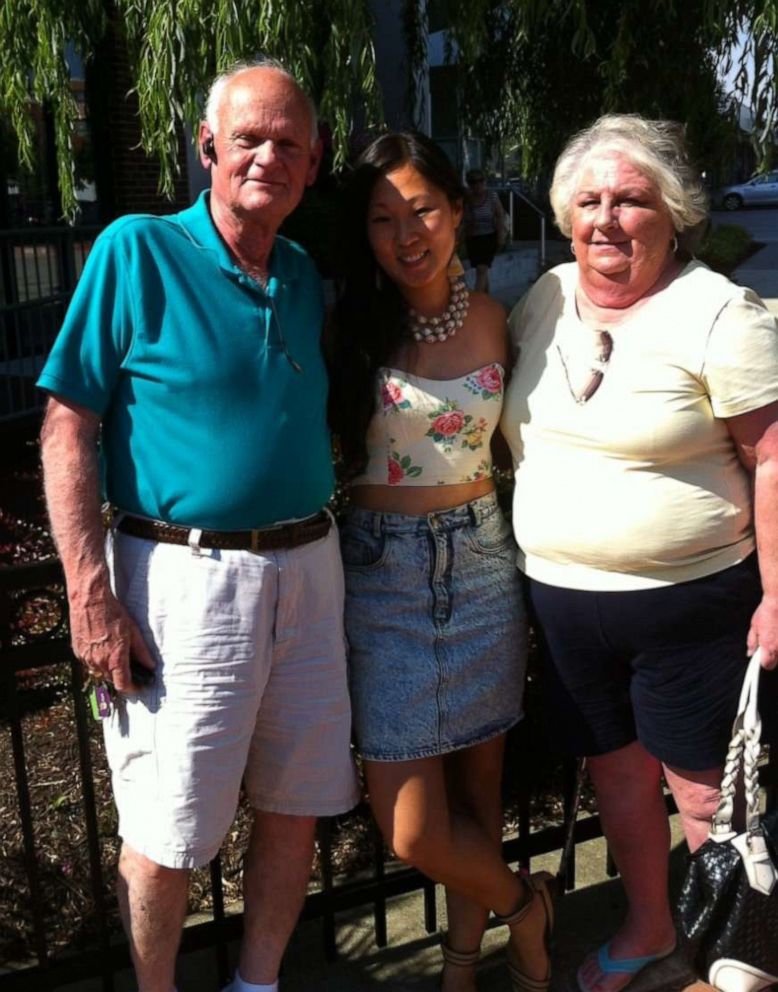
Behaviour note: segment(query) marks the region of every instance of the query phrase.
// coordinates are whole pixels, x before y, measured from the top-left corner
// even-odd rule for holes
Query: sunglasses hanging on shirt
[[[597,329],[592,332],[594,340],[591,349],[587,348],[588,354],[566,355],[558,343],[557,348],[570,392],[577,404],[584,405],[595,395],[604,377],[613,349],[613,338],[607,330]]]

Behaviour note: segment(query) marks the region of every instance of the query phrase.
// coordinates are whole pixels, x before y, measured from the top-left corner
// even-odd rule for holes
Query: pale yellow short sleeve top
[[[586,405],[578,405],[571,394],[560,350],[582,330],[575,303],[577,264],[562,265],[545,274],[515,308],[508,322],[518,358],[505,398],[501,427],[512,451],[516,476],[513,515],[521,568],[531,577],[553,585],[592,590],[622,590],[646,588],[699,578],[740,562],[754,549],[751,486],[723,419],[754,410],[778,399],[778,324],[754,292],[736,285],[697,262],[691,262],[668,287],[652,299],[629,321],[610,330],[613,340],[612,354],[599,390]]]

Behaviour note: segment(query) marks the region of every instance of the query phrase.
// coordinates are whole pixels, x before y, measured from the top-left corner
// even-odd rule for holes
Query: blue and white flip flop
[[[613,959],[610,955],[610,941],[598,948],[597,957],[598,965],[603,975],[622,974],[629,976],[629,981],[621,988],[626,988],[630,981],[643,969],[647,966],[668,957],[674,952],[676,947],[675,943],[668,949],[656,954],[633,958],[619,959]],[[592,992],[591,988],[584,982],[579,968],[576,978],[580,992]]]

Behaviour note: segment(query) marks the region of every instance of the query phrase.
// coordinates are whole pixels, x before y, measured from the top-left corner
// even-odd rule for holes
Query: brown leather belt
[[[235,531],[221,531],[201,530],[197,542],[200,547],[227,550],[248,550],[256,552],[289,549],[313,542],[327,535],[331,526],[331,516],[324,509],[315,516],[300,521],[257,530]],[[120,517],[116,530],[134,537],[165,543],[188,545],[193,529],[160,521],[127,515]]]

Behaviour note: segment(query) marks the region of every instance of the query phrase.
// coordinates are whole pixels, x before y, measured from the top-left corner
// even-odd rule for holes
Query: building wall
[[[155,158],[149,156],[139,147],[140,131],[137,97],[132,93],[127,53],[120,19],[114,16],[98,58],[100,64],[90,78],[92,91],[90,105],[93,140],[96,155],[103,159],[98,173],[98,198],[103,206],[101,220],[137,212],[159,214],[169,213],[188,205],[190,199],[187,174],[185,141],[183,132],[178,134],[180,171],[175,183],[174,199],[169,201],[158,193],[159,165]]]
[[[414,106],[410,108],[408,100],[408,85],[410,70],[403,27],[403,14],[404,0],[371,0],[371,8],[375,22],[374,41],[376,60],[376,72],[382,95],[386,123],[391,129],[417,128],[425,132],[430,133],[429,109],[430,105],[428,73],[424,72],[422,78],[416,80]],[[425,4],[427,0],[416,0]]]

